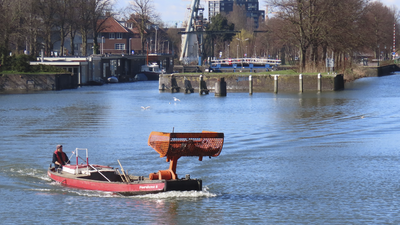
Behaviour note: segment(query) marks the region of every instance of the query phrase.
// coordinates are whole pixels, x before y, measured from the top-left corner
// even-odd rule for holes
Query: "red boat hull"
[[[166,191],[166,182],[162,180],[158,181],[135,183],[114,182],[91,180],[79,178],[70,178],[62,175],[64,173],[59,173],[48,170],[48,175],[51,179],[60,183],[65,186],[70,187],[88,190],[92,190],[110,192],[114,192],[119,193],[125,195],[133,195],[153,193],[163,192]]]

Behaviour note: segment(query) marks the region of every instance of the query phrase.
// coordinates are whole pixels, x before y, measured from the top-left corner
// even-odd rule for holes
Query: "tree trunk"
[[[71,55],[74,56],[75,54],[75,47],[74,43],[75,33],[73,26],[74,25],[70,25],[70,41]]]
[[[63,27],[61,27],[60,30],[60,39],[61,37],[60,44],[60,56],[64,56],[64,49],[65,35],[65,31]]]

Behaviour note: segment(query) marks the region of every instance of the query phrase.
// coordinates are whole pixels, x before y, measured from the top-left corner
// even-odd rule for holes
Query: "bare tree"
[[[141,50],[143,53],[144,49],[144,44],[146,39],[145,35],[148,28],[148,26],[154,19],[158,17],[155,12],[154,7],[152,0],[131,0],[129,10],[133,13],[130,13],[130,20],[134,22],[134,25],[138,28],[141,39]]]
[[[253,27],[254,23],[252,25],[250,20],[246,15],[246,11],[245,6],[240,6],[235,3],[233,5],[233,10],[226,15],[226,19],[227,18],[229,22],[234,24],[236,30],[240,30],[244,29],[246,30]]]
[[[58,0],[60,1],[55,1],[55,7],[57,11],[55,15],[55,23],[56,27],[59,31],[60,39],[60,56],[64,56],[64,45],[65,39],[68,34],[67,28],[68,26],[68,15],[70,10],[71,4],[71,0]]]
[[[347,53],[360,46],[360,39],[357,33],[360,19],[364,12],[365,4],[366,0],[338,0],[334,1],[324,0],[270,0],[269,4],[277,8],[279,12],[276,17],[282,21],[280,26],[286,29],[280,29],[280,37],[291,35],[298,46],[301,52],[300,56],[301,60],[300,69],[301,72],[305,70],[307,64],[310,64],[315,69],[321,59],[320,47],[323,47],[323,60],[328,47],[338,52]]]
[[[366,40],[366,45],[370,48],[374,50],[376,58],[380,58],[381,52],[385,53],[382,56],[387,57],[388,50],[392,47],[393,28],[393,24],[397,21],[395,21],[395,12],[389,8],[385,6],[380,2],[371,2],[367,7],[367,13],[364,18],[365,20],[365,24],[369,24],[366,26],[366,30],[370,35],[365,36]]]
[[[23,2],[18,0],[2,0],[0,3],[0,18],[2,22],[0,24],[0,54],[1,60],[0,62],[3,66],[6,62],[6,57],[8,56],[10,49],[10,45],[13,40],[15,45],[18,45],[18,41],[14,38],[16,37],[18,38],[21,28],[23,21],[22,19],[24,10],[25,10]]]
[[[70,54],[73,55],[75,55],[75,37],[79,29],[79,10],[78,6],[79,0],[70,0],[69,2],[71,5],[67,8],[69,8],[67,16],[68,29],[68,33],[70,37],[70,46],[71,50]]]
[[[56,1],[51,1],[35,0],[34,5],[33,3],[34,9],[34,11],[38,13],[38,15],[41,19],[42,23],[42,30],[41,28],[42,37],[44,41],[44,47],[45,55],[50,57],[50,53],[52,49],[52,40],[51,38],[54,31],[55,22],[56,6]]]
[[[106,21],[104,20],[100,20],[101,17],[107,17],[105,18],[112,16],[111,13],[111,8],[112,8],[110,0],[93,0],[92,4],[91,19],[91,26],[93,33],[93,51],[94,55],[99,53],[98,34],[104,29],[102,25],[102,23]]]
[[[92,37],[94,41],[93,46],[93,52],[97,54],[98,48],[97,36],[98,32],[98,21],[102,15],[103,17],[106,11],[110,5],[110,0],[78,0],[79,18],[80,31],[82,38],[82,55],[87,55],[87,48],[88,38]]]

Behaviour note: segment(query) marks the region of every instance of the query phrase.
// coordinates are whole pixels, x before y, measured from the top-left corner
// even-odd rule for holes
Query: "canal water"
[[[112,84],[96,87],[84,87],[73,90],[39,92],[28,94],[0,94],[0,224],[225,224],[400,224],[400,153],[399,148],[400,126],[400,74],[377,78],[364,78],[346,84],[344,91],[315,93],[255,93],[251,96],[247,93],[228,93],[227,97],[215,97],[213,93],[207,95],[176,93],[159,93],[157,81]],[[119,167],[117,159],[129,173],[144,176],[170,166],[146,142],[151,131],[176,132],[200,132],[204,130],[225,133],[224,149],[219,157],[200,161],[196,158],[181,158],[178,163],[177,175],[182,178],[187,174],[203,180],[203,192],[173,192],[132,197],[124,197],[107,193],[66,188],[50,180],[46,175],[56,144],[62,144],[68,155],[76,148],[89,148],[89,162]],[[141,107],[151,106],[145,110]]]

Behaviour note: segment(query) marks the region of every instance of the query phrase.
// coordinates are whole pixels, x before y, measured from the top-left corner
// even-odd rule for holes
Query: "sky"
[[[191,3],[191,0],[152,0],[156,10],[160,16],[161,20],[168,26],[171,26],[177,23],[179,27],[183,21],[187,20],[188,14],[188,9]],[[386,6],[390,7],[394,5],[400,10],[400,0],[379,0]],[[120,8],[128,6],[131,0],[116,0],[116,8]],[[208,9],[206,0],[201,0],[200,4],[205,8],[204,13],[205,17],[208,15],[207,11]],[[265,0],[259,0],[260,4],[259,8],[264,10],[266,5]]]

